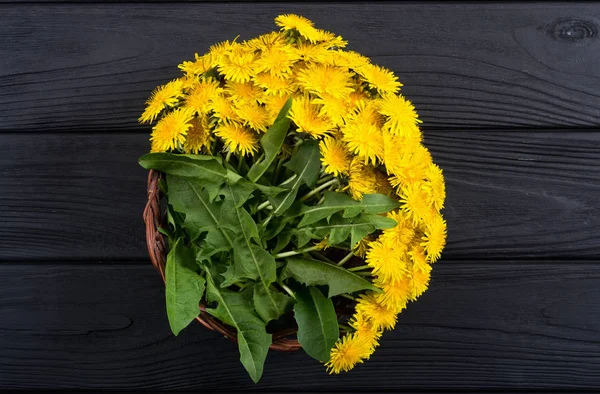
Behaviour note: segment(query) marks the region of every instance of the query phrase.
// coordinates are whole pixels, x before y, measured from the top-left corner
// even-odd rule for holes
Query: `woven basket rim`
[[[158,231],[159,227],[163,226],[164,220],[160,207],[161,193],[157,183],[162,176],[159,171],[150,170],[148,174],[147,185],[147,196],[148,200],[143,213],[143,217],[145,224],[147,246],[151,262],[160,275],[164,283],[165,279],[165,270],[166,258],[168,251],[167,243],[164,235]],[[233,341],[237,343],[237,333],[236,329],[223,323],[206,312],[206,305],[200,302],[199,307],[200,314],[195,318],[198,322],[208,329],[218,332]],[[301,346],[297,339],[287,338],[296,333],[296,329],[284,329],[273,334],[273,341],[269,349],[278,351],[289,352],[295,351],[301,348]]]

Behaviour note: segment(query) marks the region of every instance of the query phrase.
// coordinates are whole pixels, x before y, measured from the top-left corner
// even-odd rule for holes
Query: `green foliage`
[[[331,245],[341,244],[351,237],[350,248],[354,248],[358,241],[376,230],[394,227],[397,223],[392,219],[377,215],[367,214],[360,214],[349,219],[344,217],[339,212],[332,215],[329,221],[322,219],[309,225],[293,230],[293,234],[296,236],[298,248],[304,246],[312,239],[323,239],[328,236],[328,244]]]
[[[343,192],[334,192],[340,185],[327,185],[321,167],[318,141],[291,130],[287,116],[291,103],[291,98],[282,109],[277,119],[260,140],[264,155],[254,161],[232,155],[226,157],[167,153],[153,153],[142,156],[139,161],[144,168],[166,173],[166,179],[160,182],[160,191],[167,196],[166,212],[168,227],[159,231],[168,236],[171,248],[166,267],[167,311],[172,331],[177,334],[199,314],[198,304],[201,300],[213,307],[206,311],[237,329],[241,362],[255,382],[260,378],[271,339],[265,328],[270,321],[279,320],[293,309],[299,328],[298,338],[308,354],[322,361],[329,359],[329,352],[339,334],[337,319],[331,298],[340,294],[377,289],[366,279],[330,262],[326,257],[323,261],[306,258],[301,250],[311,243],[327,239],[329,244],[349,251],[359,240],[376,231],[396,225],[395,221],[380,215],[397,207],[398,203],[385,195],[365,195],[361,201],[356,201]],[[301,199],[316,188],[319,178],[324,190],[312,192],[309,199]],[[281,154],[283,145],[294,147],[290,156]],[[328,286],[328,293],[326,298],[315,286]]]
[[[167,257],[165,275],[166,306],[168,319],[172,332],[176,335],[198,316],[199,312],[199,304],[204,294],[205,286],[205,278],[196,272],[197,268],[194,255],[191,249],[185,246],[183,238],[179,238],[171,247],[171,249]]]
[[[250,181],[256,182],[265,174],[268,169],[274,162],[282,147],[290,125],[290,121],[287,115],[291,107],[292,99],[291,97],[286,102],[274,123],[267,131],[260,140],[265,156],[263,160],[254,164],[248,172],[247,176]]]
[[[308,287],[296,292],[297,302],[294,307],[294,313],[295,319],[298,325],[298,338],[299,342],[308,355],[322,362],[329,361],[330,351],[339,337],[339,327],[335,310],[332,300],[325,297],[316,287]]]
[[[362,212],[370,214],[378,214],[388,212],[398,207],[400,203],[383,194],[371,194],[364,195],[361,201],[354,200],[346,194],[338,193],[328,191],[324,193],[324,200],[323,204],[312,206],[304,206],[301,212],[303,217],[299,225],[301,227],[315,222],[322,219],[331,217],[334,213],[343,212],[343,217],[350,218],[355,216]]]
[[[286,190],[278,194],[275,197],[269,198],[274,208],[273,215],[276,216],[282,215],[295,201],[300,186],[304,183],[310,188],[314,187],[319,176],[320,166],[320,154],[318,142],[313,140],[313,141],[304,142],[286,165],[295,175],[294,179],[286,186]]]
[[[265,322],[254,313],[251,303],[252,294],[250,294],[250,289],[240,292],[224,289],[216,283],[218,282],[211,270],[207,270],[207,301],[217,303],[216,308],[207,308],[207,312],[229,325],[237,329],[237,338],[240,355],[240,360],[254,382],[258,382],[262,376],[264,363],[269,347],[272,342],[272,336],[266,332]]]
[[[328,293],[328,297],[332,297],[339,294],[356,292],[362,290],[368,290],[379,291],[372,283],[357,275],[341,267],[320,261],[301,257],[291,257],[286,259],[286,265],[282,275],[282,279],[293,278],[299,282],[308,286],[327,285],[329,289]]]

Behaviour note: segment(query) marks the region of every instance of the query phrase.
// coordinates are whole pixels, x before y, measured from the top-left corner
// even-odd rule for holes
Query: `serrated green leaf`
[[[287,190],[273,197],[269,198],[274,208],[273,213],[274,216],[280,216],[293,204],[296,199],[299,187],[304,183],[311,188],[314,187],[318,178],[321,164],[320,161],[320,154],[318,141],[308,141],[303,143],[285,166],[294,172],[296,176],[292,182],[286,186]]]
[[[351,235],[351,249],[355,246],[358,241],[378,229],[390,228],[396,225],[395,220],[377,215],[367,214],[360,214],[357,216],[349,219],[343,217],[339,212],[332,215],[330,220],[322,219],[314,223],[292,230],[298,242],[297,246],[301,247],[307,243],[312,239],[323,239],[328,236],[328,245],[335,245],[345,242]]]
[[[316,287],[309,287],[297,291],[297,302],[294,307],[295,318],[298,325],[298,340],[308,355],[322,362],[328,361],[330,356],[330,351],[339,337],[339,327],[335,310],[332,300],[325,297]]]
[[[292,238],[292,232],[290,231],[284,231],[280,233],[279,233],[277,237],[277,242],[275,247],[272,251],[273,254],[276,254],[283,250],[290,242]]]
[[[233,240],[225,228],[235,229],[234,224],[225,220],[227,216],[222,215],[221,202],[211,202],[208,192],[204,189],[202,180],[195,178],[183,177],[172,175],[167,175],[167,182],[169,189],[169,202],[173,207],[175,211],[185,214],[185,219],[183,225],[189,232],[192,241],[197,240],[202,233],[208,232],[207,238],[211,244],[218,248],[224,245],[233,246]]]
[[[267,196],[275,196],[279,194],[288,190],[287,188],[276,186],[267,186],[255,183],[254,186],[263,194]]]
[[[324,191],[324,199],[322,204],[313,206],[303,206],[301,213],[303,216],[299,224],[299,228],[327,218],[338,212],[344,211],[344,217],[350,217],[358,215],[362,209],[360,202],[353,199],[348,194],[328,191]]]
[[[237,329],[237,338],[240,355],[240,360],[254,382],[258,382],[262,376],[264,363],[269,347],[272,342],[272,336],[266,332],[265,322],[261,320],[255,312],[251,301],[252,295],[249,291],[237,292],[221,288],[213,274],[207,269],[207,295],[208,301],[217,303],[217,308],[207,308],[207,312],[229,325]]]
[[[262,304],[261,317],[268,318],[278,313],[280,309],[280,302],[270,290],[270,286],[276,279],[276,264],[273,256],[259,245],[260,239],[258,228],[250,214],[242,207],[239,199],[244,197],[236,191],[235,186],[225,185],[222,192],[224,197],[223,207],[231,216],[239,235],[233,241],[233,267],[230,267],[224,275],[226,279],[222,286],[228,286],[244,278],[256,280],[255,286],[261,288],[259,292]]]
[[[216,197],[220,185],[227,180],[227,171],[223,166],[222,161],[216,156],[193,155],[185,154],[161,153],[149,153],[139,158],[139,164],[146,169],[154,169],[170,175],[176,175],[182,177],[187,177],[196,178],[203,181],[203,187],[208,190],[211,201]]]
[[[278,318],[290,309],[293,303],[293,299],[290,297],[282,293],[255,283],[253,287],[253,301],[254,307],[259,316],[267,323]]]
[[[286,102],[280,111],[277,118],[274,123],[260,139],[260,143],[263,148],[266,157],[261,161],[254,164],[248,172],[247,177],[252,182],[257,182],[265,173],[275,160],[284,142],[290,126],[290,121],[287,115],[291,107],[292,99],[291,96]]]
[[[282,279],[293,278],[299,282],[310,286],[323,285],[327,285],[329,289],[328,298],[343,293],[350,293],[362,290],[367,290],[380,291],[373,284],[359,276],[341,267],[315,260],[295,256],[286,259],[286,266],[282,273]]]
[[[329,217],[337,212],[343,212],[343,218],[354,218],[362,212],[370,214],[377,214],[391,211],[399,206],[398,202],[383,194],[366,194],[360,202],[353,199],[345,193],[341,193],[326,191],[324,194],[324,199],[322,204],[313,206],[304,206],[300,213],[303,215],[299,228]]]
[[[183,329],[189,325],[200,313],[199,304],[204,293],[205,287],[205,279],[195,271],[197,267],[195,263],[195,258],[191,249],[184,245],[183,239],[179,237],[172,247],[167,257],[165,272],[165,287],[167,315],[172,332],[176,335]]]
[[[399,202],[386,195],[380,194],[364,194],[360,204],[363,209],[363,212],[369,214],[379,214],[388,212],[400,206]]]

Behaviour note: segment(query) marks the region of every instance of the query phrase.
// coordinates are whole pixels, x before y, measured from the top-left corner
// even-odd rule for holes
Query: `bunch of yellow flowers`
[[[281,29],[243,42],[228,41],[212,46],[207,53],[178,65],[185,75],[155,89],[139,122],[150,123],[158,120],[152,129],[151,152],[179,151],[194,154],[214,154],[215,141],[219,140],[227,154],[251,159],[261,154],[259,139],[275,121],[281,109],[291,96],[292,102],[288,115],[295,132],[319,141],[322,172],[339,181],[340,189],[359,201],[366,194],[378,193],[392,196],[401,206],[386,215],[398,224],[363,238],[353,250],[353,254],[364,259],[366,275],[380,291],[368,291],[357,297],[355,314],[348,320],[346,333],[334,346],[325,365],[332,374],[347,371],[370,357],[378,345],[383,331],[394,328],[398,314],[427,289],[430,280],[431,264],[439,259],[446,240],[446,223],[440,213],[445,201],[445,185],[442,170],[434,163],[428,150],[422,143],[418,116],[413,105],[399,93],[402,85],[391,71],[372,63],[370,59],[356,52],[342,49],[348,44],[340,36],[315,28],[311,20],[295,15],[280,15],[274,20]],[[290,154],[291,146],[284,146],[280,155]],[[327,239],[319,244],[327,248]]]

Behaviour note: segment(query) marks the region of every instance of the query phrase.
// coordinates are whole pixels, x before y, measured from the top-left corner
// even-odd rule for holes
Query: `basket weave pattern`
[[[163,234],[158,231],[158,227],[164,227],[164,215],[162,214],[160,205],[161,195],[158,182],[162,175],[160,172],[150,170],[148,176],[147,195],[148,201],[144,210],[143,217],[145,224],[147,246],[151,262],[165,281],[165,268],[166,258],[168,251],[167,243]],[[202,301],[199,305],[199,315],[196,319],[205,327],[209,329],[220,333],[235,342],[237,342],[237,334],[235,329],[216,319],[206,312],[206,306]],[[273,342],[269,349],[280,351],[284,351],[288,352],[298,350],[301,346],[297,340],[286,338],[296,332],[292,329],[288,329],[273,334]]]

